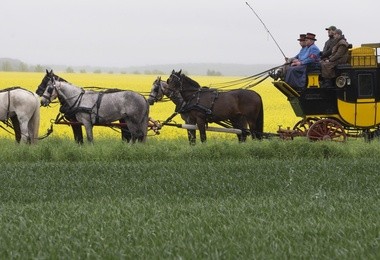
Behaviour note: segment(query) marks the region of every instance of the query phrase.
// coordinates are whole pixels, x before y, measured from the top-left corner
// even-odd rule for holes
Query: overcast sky
[[[253,64],[281,64],[285,58],[263,25],[248,6],[244,0],[67,0],[2,0],[0,11],[0,57],[16,58],[30,64],[56,64],[72,66],[86,65],[124,67],[132,66],[180,63],[230,63]],[[366,42],[380,42],[379,16],[380,2],[376,0],[347,1],[339,0],[302,1],[297,0],[259,0],[247,1],[264,23],[286,56],[294,56],[299,50],[297,39],[300,33],[312,32],[317,35],[317,45],[321,50],[327,37],[326,27],[334,25],[341,29],[350,43],[356,46]]]

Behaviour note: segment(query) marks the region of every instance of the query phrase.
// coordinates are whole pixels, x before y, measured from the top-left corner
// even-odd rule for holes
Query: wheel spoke
[[[341,124],[334,120],[330,119],[321,119],[312,125],[307,133],[307,137],[311,140],[322,140],[341,141],[345,141],[347,137],[347,136],[344,129],[341,125]]]

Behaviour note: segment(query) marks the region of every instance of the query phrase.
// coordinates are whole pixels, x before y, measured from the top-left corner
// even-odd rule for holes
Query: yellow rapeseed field
[[[150,92],[152,84],[156,77],[155,75],[104,74],[80,73],[63,73],[57,72],[55,73],[75,85],[83,87],[88,86],[92,86],[108,88],[115,88],[132,90],[146,95]],[[296,122],[300,120],[295,115],[286,97],[275,88],[269,79],[252,89],[256,91],[262,96],[264,106],[264,132],[276,133],[279,125],[293,127]],[[21,86],[34,92],[46,73],[24,72],[0,72],[0,89],[15,86]],[[154,119],[162,122],[170,116],[174,111],[174,104],[170,102],[160,102],[150,107],[150,116]],[[55,119],[59,110],[59,104],[55,103],[48,107],[41,107],[41,113],[40,136],[46,133],[46,130],[50,127],[51,121]],[[166,139],[187,138],[185,130],[170,126],[166,126],[160,130],[160,135],[156,135],[151,131],[148,132],[150,138]],[[238,77],[220,77],[196,76],[188,75],[192,78],[204,86],[214,83],[224,82],[239,79]],[[94,138],[104,137],[109,138],[119,138],[120,134],[109,128],[105,127],[94,127]],[[62,137],[73,138],[71,128],[65,125],[54,125],[54,131],[52,135],[58,137]],[[223,133],[208,133],[209,138],[235,139],[235,135]],[[0,138],[14,138],[10,135],[0,128]],[[173,119],[177,123],[183,123],[181,118],[178,116]],[[169,75],[156,75],[166,80]]]

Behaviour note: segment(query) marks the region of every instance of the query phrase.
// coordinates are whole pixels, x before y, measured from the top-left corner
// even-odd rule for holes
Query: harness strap
[[[212,93],[214,93],[214,95],[209,108],[203,105],[199,104],[200,98],[202,93],[206,92],[201,90],[203,90],[204,89],[199,89],[185,105],[181,107],[180,113],[184,113],[191,110],[198,110],[203,112],[210,117],[213,115],[213,109],[215,102],[219,96],[219,92],[216,90],[212,90]],[[192,99],[196,99],[196,100],[195,104],[191,104],[191,100],[194,100]],[[208,92],[211,92],[209,91],[211,90],[207,89]]]
[[[60,99],[61,106],[60,111],[61,112],[68,115],[72,115],[78,112],[78,111],[82,111],[90,113],[91,108],[82,108],[80,107],[81,101],[86,90],[82,89],[80,94],[79,94],[77,99],[75,101],[71,106],[67,108],[67,102],[66,100],[62,100]],[[57,97],[60,98],[60,96]]]
[[[5,122],[6,122],[6,126],[9,127],[10,125],[9,121],[10,109],[10,90],[7,91],[8,95],[8,101],[7,112]]]
[[[215,96],[214,94],[214,99],[212,100],[211,107],[210,106],[211,113],[212,113],[215,102],[219,96],[219,93],[216,89],[214,92]]]
[[[102,92],[99,92],[98,97],[96,103],[96,114],[95,123],[99,123],[100,116],[99,115],[99,110],[102,98],[103,98],[104,91],[100,91]]]

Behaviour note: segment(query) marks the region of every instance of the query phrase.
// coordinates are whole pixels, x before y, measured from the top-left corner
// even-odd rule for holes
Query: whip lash
[[[284,57],[286,60],[286,56],[273,36],[265,24],[262,20],[254,10],[249,4],[247,1],[246,4],[252,11],[263,25],[266,30],[273,40],[277,46]]]

